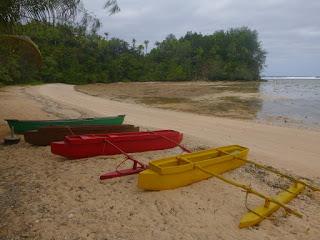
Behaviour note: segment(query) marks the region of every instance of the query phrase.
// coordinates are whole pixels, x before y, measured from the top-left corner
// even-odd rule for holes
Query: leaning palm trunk
[[[42,58],[41,53],[38,47],[29,37],[20,35],[9,35],[5,34],[7,35],[0,35],[0,44],[5,44],[9,47],[14,49],[18,49],[24,53],[28,58],[29,61],[35,62],[35,64],[39,67],[41,66],[42,62]]]

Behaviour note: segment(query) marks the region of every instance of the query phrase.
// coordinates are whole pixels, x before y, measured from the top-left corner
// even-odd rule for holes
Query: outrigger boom
[[[131,156],[125,152],[120,148],[116,145],[109,141],[110,140],[105,139],[105,141],[104,148],[106,143],[107,143],[111,145],[120,151],[126,157],[124,161],[123,161],[116,167],[116,171],[112,172],[105,173],[100,176],[100,180],[110,179],[113,178],[130,175],[139,173],[140,172],[146,169],[147,169],[147,165],[144,164],[135,159]],[[118,170],[118,169],[126,160],[130,160],[133,161],[133,165],[132,168],[128,169]]]
[[[146,165],[139,161],[135,159],[116,145],[114,144],[110,141],[106,139],[105,140],[104,149],[106,144],[107,143],[111,145],[115,148],[117,149],[126,157],[124,161],[123,161],[116,167],[116,171],[104,173],[105,174],[100,175],[100,180],[110,179],[129,175],[136,174],[148,168],[147,165]],[[149,132],[155,135],[159,136],[168,141],[175,144],[185,152],[191,153],[189,152],[192,152],[180,144],[158,133],[153,132]],[[129,160],[133,161],[133,165],[132,168],[119,170],[118,169],[123,163],[128,160]]]
[[[294,178],[294,177],[283,173],[269,166],[264,165],[257,163],[254,161],[246,159],[235,157],[237,158],[244,161],[254,165],[258,167],[274,173],[290,180],[294,182],[302,184],[309,188],[313,191],[320,191],[320,188],[307,183],[306,182],[301,180],[301,179]]]

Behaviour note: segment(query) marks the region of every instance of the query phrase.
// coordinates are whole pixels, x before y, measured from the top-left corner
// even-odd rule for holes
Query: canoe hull
[[[245,164],[246,162],[229,155],[209,158],[204,161],[198,162],[197,158],[206,158],[206,156],[213,156],[217,152],[226,150],[239,149],[240,151],[235,156],[246,159],[249,149],[235,145],[223,147],[215,149],[211,149],[187,154],[178,155],[171,158],[180,158],[188,160],[189,159],[195,159],[194,165],[182,164],[175,169],[174,167],[163,172],[156,171],[156,170],[152,163],[154,162],[158,163],[163,161],[164,165],[169,165],[170,158],[153,161],[149,163],[149,169],[139,173],[138,182],[138,187],[147,190],[161,190],[172,189],[188,185],[211,177],[211,175],[207,174],[194,166],[198,165],[215,174],[220,174],[237,168]]]
[[[65,136],[72,135],[95,134],[120,133],[118,132],[139,132],[139,127],[135,127],[134,125],[122,124],[124,125],[110,125],[112,126],[104,125],[105,126],[97,125],[93,125],[73,126],[69,127],[65,126],[55,126],[43,127],[36,130],[28,131],[24,133],[24,137],[25,141],[33,145],[41,146],[45,146],[50,145],[51,142],[58,141],[63,141]]]
[[[69,119],[49,120],[25,120],[7,119],[8,124],[10,128],[13,128],[15,133],[20,134],[21,134],[27,131],[36,130],[40,128],[40,127],[57,126],[69,126],[92,125],[120,125],[124,122],[125,115],[119,115],[117,116],[112,117],[90,118]]]
[[[102,155],[109,155],[122,154],[118,147],[123,151],[127,153],[141,152],[167,149],[175,147],[182,141],[183,135],[182,133],[171,130],[162,130],[162,131],[127,133],[104,134],[100,134],[73,136],[67,136],[64,141],[56,142],[51,143],[51,153],[63,156],[69,159],[75,159],[92,157]],[[117,148],[112,145],[116,145],[118,148]]]

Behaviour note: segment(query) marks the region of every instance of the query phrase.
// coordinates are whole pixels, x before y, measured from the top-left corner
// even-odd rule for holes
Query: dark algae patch
[[[143,97],[139,99],[138,98],[138,102],[145,104],[156,104],[163,105],[175,103],[188,103],[193,102],[189,100],[191,99],[186,98],[170,97],[172,98],[166,97]]]
[[[199,81],[201,82],[172,82],[174,83],[160,82],[130,83],[100,84],[76,86],[77,90],[91,95],[109,98],[115,100],[126,101],[140,103],[159,108],[184,111],[193,113],[223,117],[229,117],[243,119],[251,119],[255,118],[261,106],[261,100],[257,97],[251,97],[258,93],[260,82],[207,82]]]

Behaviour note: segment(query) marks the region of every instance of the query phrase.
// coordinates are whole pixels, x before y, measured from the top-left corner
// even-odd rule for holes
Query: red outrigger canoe
[[[74,135],[65,137],[64,141],[54,142],[51,143],[51,153],[59,155],[72,159],[75,159],[91,157],[101,155],[111,155],[120,154],[124,152],[129,153],[149,151],[166,149],[176,147],[182,141],[183,135],[182,133],[172,130],[159,130],[161,131],[139,132],[120,133],[104,134]]]

